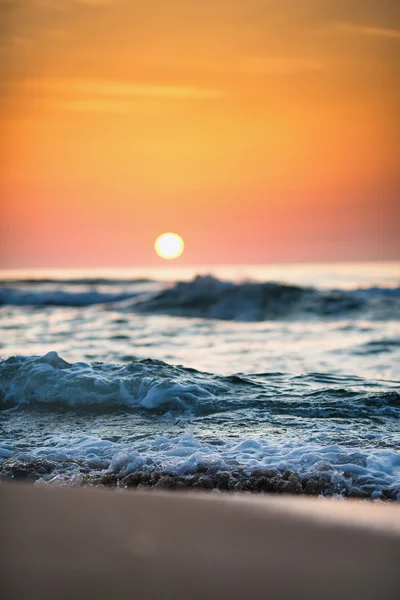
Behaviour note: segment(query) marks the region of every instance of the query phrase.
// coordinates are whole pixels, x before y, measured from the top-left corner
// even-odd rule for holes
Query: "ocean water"
[[[400,500],[400,263],[215,267],[82,271],[2,272],[0,284],[0,479],[29,480],[39,485],[105,485],[123,487],[194,488],[229,491],[301,493]]]

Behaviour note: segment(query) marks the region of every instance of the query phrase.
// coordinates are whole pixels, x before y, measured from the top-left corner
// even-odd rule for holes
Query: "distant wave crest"
[[[129,282],[122,285],[110,282],[106,285],[102,282],[90,283],[81,281],[82,290],[76,289],[78,284],[69,282],[36,282],[19,287],[12,287],[4,285],[0,287],[0,305],[33,306],[69,306],[82,307],[97,304],[112,305],[118,303],[120,309],[126,309],[142,313],[241,321],[258,321],[291,317],[304,317],[308,315],[335,318],[346,314],[369,313],[376,318],[398,318],[400,306],[400,288],[383,288],[377,287],[354,290],[321,290],[311,287],[306,287],[275,282],[240,282],[224,281],[208,275],[195,277],[192,281],[183,281],[170,285],[159,282],[143,281]]]
[[[363,311],[371,311],[376,318],[397,318],[400,305],[400,288],[374,288],[349,291],[345,290],[319,290],[315,288],[298,286],[272,282],[249,282],[237,283],[222,281],[211,276],[199,276],[189,282],[179,282],[170,288],[164,289],[154,294],[140,297],[131,304],[131,308],[135,311],[147,313],[158,313],[178,316],[243,321],[259,321],[299,316],[340,317],[345,314]]]
[[[33,290],[8,287],[4,287],[0,289],[0,305],[31,306],[76,306],[76,307],[122,301],[133,298],[139,294],[136,292],[116,293],[110,292],[102,292],[95,290],[87,290],[79,292],[75,291],[68,291],[60,289],[42,290]]]

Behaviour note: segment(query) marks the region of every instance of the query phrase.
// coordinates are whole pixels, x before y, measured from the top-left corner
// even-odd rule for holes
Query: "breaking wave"
[[[0,407],[5,409],[35,405],[102,411],[114,411],[124,409],[184,413],[191,415],[208,415],[257,410],[267,411],[272,415],[290,415],[303,418],[361,418],[367,416],[383,416],[400,417],[400,395],[391,382],[387,382],[387,390],[377,390],[362,379],[333,376],[318,373],[292,377],[281,374],[258,374],[219,376],[181,367],[150,359],[138,360],[126,365],[81,362],[71,364],[64,360],[55,352],[50,352],[42,357],[12,357],[0,362]]]
[[[320,494],[381,498],[392,500],[400,499],[400,463],[398,425],[400,414],[400,397],[396,382],[367,380],[360,377],[321,373],[294,375],[279,373],[242,374],[221,376],[147,359],[120,365],[105,363],[68,363],[54,351],[40,357],[12,357],[0,362],[0,421],[4,427],[0,448],[0,480],[23,479],[56,485],[100,485],[130,487],[217,489],[223,491],[239,491]]]

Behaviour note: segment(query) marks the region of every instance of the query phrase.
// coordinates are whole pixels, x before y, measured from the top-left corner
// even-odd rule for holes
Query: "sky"
[[[154,239],[163,232],[177,232],[185,239],[185,251],[176,264],[209,264],[381,260],[400,258],[400,125],[399,121],[400,3],[394,0],[83,0],[0,0],[0,268],[158,266],[164,261],[154,253]]]

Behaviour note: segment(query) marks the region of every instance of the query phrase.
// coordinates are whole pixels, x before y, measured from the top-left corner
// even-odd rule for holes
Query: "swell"
[[[400,289],[376,288],[349,291],[343,290],[320,290],[313,288],[271,282],[261,283],[256,282],[236,283],[220,280],[210,276],[199,276],[189,282],[179,282],[172,287],[164,289],[156,293],[138,298],[130,306],[133,311],[147,313],[158,313],[178,316],[241,321],[259,321],[284,318],[313,316],[334,318],[349,315],[370,312],[377,318],[398,318],[400,303]]]
[[[160,282],[148,281],[125,282],[116,287],[116,282],[99,280],[89,283],[86,279],[79,282],[86,285],[83,290],[69,289],[72,284],[68,281],[68,289],[62,289],[63,282],[52,282],[51,290],[42,282],[22,287],[0,286],[0,305],[33,306],[89,306],[95,304],[116,306],[121,310],[129,310],[141,313],[240,321],[259,321],[275,319],[313,316],[333,318],[339,318],[345,315],[362,315],[386,319],[391,318],[398,319],[400,304],[400,288],[373,288],[353,290],[321,290],[311,287],[306,287],[273,282],[246,282],[238,283],[220,280],[211,276],[197,276],[190,282],[178,282],[171,286],[164,286]],[[93,288],[94,284],[102,286],[101,290]],[[137,286],[130,289],[126,286],[133,283]]]
[[[356,355],[372,355],[376,354],[389,353],[394,351],[400,348],[400,338],[380,338],[382,339],[371,340],[353,349],[352,353]]]
[[[300,376],[293,376],[276,373],[237,375],[223,377],[149,359],[134,361],[126,365],[81,362],[71,364],[64,360],[54,351],[40,357],[12,357],[0,362],[0,406],[3,410],[31,406],[41,406],[50,410],[61,407],[82,411],[110,412],[117,411],[143,411],[156,414],[174,413],[195,416],[244,414],[260,411],[271,416],[282,415],[304,418],[377,418],[381,417],[400,418],[400,395],[396,388],[396,382],[368,382],[360,378],[311,373]]]
[[[137,291],[116,293],[108,292],[102,292],[94,290],[76,291],[69,291],[60,289],[42,290],[34,290],[6,287],[0,288],[0,305],[25,306],[70,306],[79,307],[88,306],[96,304],[104,304],[114,302],[118,302],[133,298],[139,295]]]
[[[154,279],[146,278],[135,278],[131,279],[127,278],[86,277],[80,278],[39,278],[41,277],[33,278],[26,278],[17,279],[13,278],[4,279],[4,285],[21,285],[32,284],[36,286],[40,285],[49,284],[54,286],[65,285],[71,286],[92,285],[90,286],[97,285],[125,285],[132,284],[151,283],[155,281]]]

